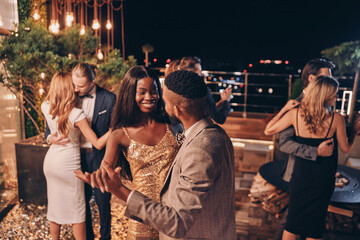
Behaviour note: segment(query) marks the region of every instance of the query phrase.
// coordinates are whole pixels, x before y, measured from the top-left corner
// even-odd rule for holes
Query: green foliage
[[[136,60],[133,56],[129,56],[127,60],[123,61],[123,59],[120,53],[120,50],[116,49],[111,51],[109,55],[105,58],[103,63],[98,67],[98,84],[113,91],[116,91],[118,86],[119,86],[121,81],[128,69],[136,65]]]
[[[302,78],[297,78],[299,79],[296,79],[292,86],[292,89],[290,99],[295,99],[299,96],[300,96],[303,90],[303,83],[301,79]]]
[[[77,25],[67,29],[58,35],[53,35],[39,22],[34,22],[30,17],[24,22],[19,24],[17,32],[13,32],[10,36],[4,38],[0,45],[0,58],[5,70],[0,73],[0,81],[14,93],[19,94],[22,90],[24,98],[24,106],[26,118],[26,137],[30,137],[39,133],[43,128],[43,117],[40,111],[40,106],[46,95],[53,75],[59,71],[68,71],[79,62],[90,62],[95,64],[99,67],[99,72],[103,77],[103,84],[109,88],[115,89],[114,85],[118,84],[127,70],[136,64],[136,60],[130,56],[124,63],[119,50],[114,50],[104,61],[100,62],[95,56],[96,48],[99,41],[90,28],[86,29],[86,34],[81,36],[79,32],[81,28]]]
[[[76,56],[78,60],[82,60],[86,59],[91,58],[95,51],[99,43],[99,39],[96,37],[94,37],[94,32],[89,28],[87,28],[84,35],[79,35],[80,29],[80,25],[78,24],[70,28],[68,28],[61,32],[56,40],[56,43],[59,47],[59,55],[66,56],[70,54]]]
[[[321,52],[323,56],[334,61],[337,67],[337,73],[340,74],[351,74],[355,73],[360,66],[360,41],[353,41],[349,42],[345,42],[337,46],[335,46],[331,48],[326,49]]]
[[[29,18],[33,8],[34,4],[35,3],[31,0],[18,0],[18,8],[19,18],[19,22],[22,23],[26,22],[28,18]]]

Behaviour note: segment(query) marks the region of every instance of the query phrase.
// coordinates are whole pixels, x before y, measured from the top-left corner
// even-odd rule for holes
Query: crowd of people
[[[101,239],[111,239],[111,221],[110,200],[112,194],[125,202],[125,215],[129,220],[126,239],[236,239],[235,214],[235,188],[234,151],[230,138],[222,128],[215,123],[224,123],[230,111],[231,87],[226,88],[220,95],[220,99],[217,103],[203,80],[200,58],[195,57],[186,57],[171,62],[166,70],[163,85],[151,69],[141,66],[132,67],[125,75],[116,95],[96,85],[96,68],[88,63],[79,63],[70,73],[60,72],[53,76],[48,94],[41,108],[46,120],[46,140],[51,144],[44,161],[44,173],[47,181],[48,209],[47,217],[50,222],[50,233],[53,239],[60,239],[61,224],[72,224],[75,239],[94,239],[89,201],[93,194],[99,210]],[[303,75],[305,89],[298,99],[289,101],[284,107],[266,126],[265,134],[270,135],[280,132],[280,149],[290,154],[284,177],[290,184],[290,200],[287,216],[277,235],[281,239],[294,239],[299,235],[318,240],[323,234],[327,207],[334,188],[337,163],[337,145],[344,153],[352,148],[347,139],[344,120],[341,115],[332,111],[336,99],[339,83],[331,76],[332,63],[320,58],[309,62],[304,68]],[[131,181],[131,187],[124,185],[124,178]]]

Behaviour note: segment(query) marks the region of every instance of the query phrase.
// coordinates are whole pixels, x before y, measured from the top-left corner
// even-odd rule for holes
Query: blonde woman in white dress
[[[50,233],[53,239],[60,239],[60,229],[62,224],[72,224],[73,232],[75,239],[80,240],[86,239],[85,220],[85,206],[84,183],[75,176],[73,170],[81,169],[80,162],[80,134],[82,133],[91,143],[95,148],[100,149],[104,147],[109,136],[110,132],[105,133],[100,139],[96,135],[92,130],[82,109],[76,108],[76,97],[72,81],[71,74],[66,72],[59,72],[54,75],[51,82],[49,92],[45,100],[41,105],[41,109],[45,117],[51,132],[58,132],[61,136],[70,140],[66,146],[60,145],[52,144],[49,149],[45,157],[44,164],[44,172],[47,183],[48,208],[47,217],[50,222]]]

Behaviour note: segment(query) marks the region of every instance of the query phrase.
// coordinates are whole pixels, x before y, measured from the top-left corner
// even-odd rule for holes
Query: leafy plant
[[[351,109],[348,120],[349,123],[352,123],[354,119],[354,110],[357,97],[356,98],[358,88],[358,84],[360,71],[360,41],[352,41],[350,42],[345,42],[337,46],[330,48],[326,49],[321,52],[323,56],[332,60],[337,66],[337,70],[339,74],[355,74],[354,81],[352,96],[350,108]]]
[[[23,107],[26,116],[25,121],[26,138],[39,134],[43,131],[44,120],[39,108],[47,93],[52,76],[59,71],[70,71],[78,62],[90,62],[96,64],[102,77],[100,84],[112,89],[116,88],[114,85],[118,84],[127,70],[132,66],[136,65],[136,60],[130,55],[127,61],[123,61],[119,50],[113,50],[111,54],[102,61],[98,60],[95,55],[98,39],[88,27],[84,35],[79,35],[80,27],[77,25],[69,28],[57,35],[51,34],[40,22],[35,22],[30,18],[23,23],[19,23],[18,30],[2,40],[0,47],[0,57],[4,70],[0,75],[0,82],[18,96],[22,95],[24,100]]]

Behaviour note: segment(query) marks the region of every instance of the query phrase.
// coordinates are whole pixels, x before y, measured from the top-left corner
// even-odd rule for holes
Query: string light
[[[67,12],[66,15],[65,22],[66,20],[66,24],[69,28],[71,26],[73,21],[74,21],[74,16],[72,12]]]
[[[102,52],[100,48],[98,50],[97,56],[99,60],[102,60],[104,57]]]
[[[100,24],[98,19],[94,19],[93,22],[92,27],[94,30],[98,30],[100,28]]]
[[[36,20],[36,21],[40,19],[40,15],[36,9],[33,16],[34,20]]]
[[[108,18],[106,25],[106,27],[109,31],[112,27],[112,25],[110,20]]]
[[[80,35],[85,35],[86,29],[84,25],[82,25],[80,29]]]
[[[49,26],[49,31],[55,34],[59,33],[59,24],[57,20],[51,20],[51,24]]]

